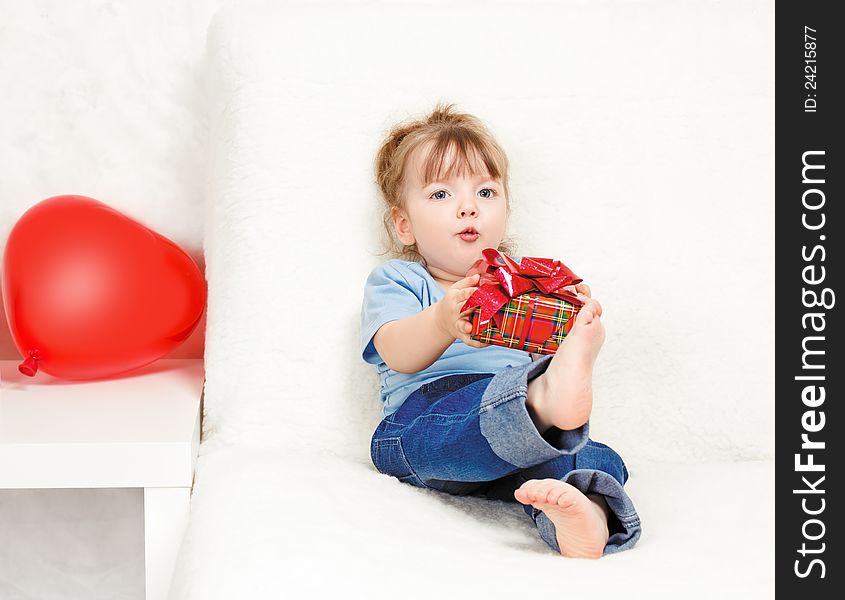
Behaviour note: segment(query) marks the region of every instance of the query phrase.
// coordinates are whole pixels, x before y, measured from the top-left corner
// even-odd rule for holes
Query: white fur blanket
[[[204,436],[192,504],[192,517],[175,576],[172,598],[278,597],[293,585],[378,597],[441,594],[590,593],[603,586],[628,597],[674,597],[733,590],[739,597],[768,597],[772,591],[773,502],[772,360],[773,236],[773,6],[768,2],[722,3],[651,3],[381,3],[238,3],[223,10],[211,24],[208,41],[211,123],[205,251],[209,289]],[[449,100],[487,122],[512,159],[512,229],[523,255],[558,257],[583,277],[603,304],[608,335],[595,371],[592,436],[620,451],[632,474],[628,489],[643,519],[643,536],[636,549],[591,563],[553,556],[519,506],[450,496],[409,487],[375,472],[369,460],[369,437],[381,417],[375,374],[358,355],[358,321],[364,278],[378,261],[380,220],[371,163],[382,133],[395,121],[428,110],[438,100]],[[738,51],[752,68],[733,68]]]

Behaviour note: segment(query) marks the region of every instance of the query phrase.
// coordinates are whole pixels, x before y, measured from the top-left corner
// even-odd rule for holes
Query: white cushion
[[[774,505],[766,499],[773,497],[773,461],[684,464],[647,461],[633,470],[627,487],[643,520],[643,535],[635,548],[594,561],[567,559],[554,554],[538,536],[535,526],[517,504],[447,495],[402,484],[355,461],[313,453],[259,449],[244,445],[203,456],[200,460],[189,533],[183,546],[171,598],[209,599],[306,597],[319,598],[512,598],[523,592],[533,597],[648,598],[771,598],[774,594]]]
[[[220,443],[249,442],[300,447],[357,443],[378,419],[372,368],[359,359],[357,331],[364,279],[378,261],[380,217],[372,164],[382,133],[398,119],[430,109],[437,99],[451,100],[489,123],[511,158],[514,194],[511,229],[525,255],[560,258],[584,278],[603,305],[608,336],[596,367],[593,433],[619,447],[625,457],[755,459],[772,456],[772,131],[771,36],[765,20],[748,8],[726,10],[705,2],[683,9],[670,2],[646,5],[616,4],[491,4],[442,7],[408,4],[310,2],[304,5],[238,4],[219,14],[209,32],[211,125],[206,254],[209,284],[207,422]],[[695,43],[718,29],[721,37],[735,31],[751,69],[730,69],[735,51],[723,43]]]
[[[418,567],[420,590],[437,581],[434,560],[464,573],[508,574],[521,590],[524,572],[551,577],[548,592],[600,575],[616,582],[635,581],[653,591],[689,584],[690,592],[725,581],[761,596],[771,590],[773,416],[773,211],[773,6],[763,1],[731,5],[665,2],[652,3],[383,3],[239,3],[228,6],[212,22],[208,36],[210,122],[206,259],[209,288],[204,436],[194,497],[193,516],[175,579],[175,598],[229,598],[225,591],[266,589],[270,598],[289,577],[319,576],[346,564],[370,593],[391,569]],[[468,499],[423,492],[377,474],[369,461],[369,438],[382,415],[375,372],[359,358],[358,323],[364,279],[380,258],[380,213],[371,165],[382,135],[395,121],[429,111],[437,100],[451,101],[487,122],[510,156],[513,193],[511,231],[523,255],[559,258],[585,279],[603,305],[608,337],[595,369],[592,436],[620,451],[632,474],[628,489],[643,518],[643,537],[635,549],[594,564],[552,556],[518,506],[500,509]],[[448,591],[471,593],[480,583],[477,575],[460,584]],[[750,547],[743,562],[723,550]],[[701,580],[689,580],[700,565]]]

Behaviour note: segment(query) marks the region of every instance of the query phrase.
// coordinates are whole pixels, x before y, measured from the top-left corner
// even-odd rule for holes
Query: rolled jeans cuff
[[[631,548],[641,536],[641,524],[632,502],[619,482],[608,473],[590,469],[576,469],[566,474],[562,479],[585,494],[599,494],[603,496],[610,510],[618,521],[618,524],[609,522],[610,535],[602,555],[614,553]],[[556,529],[551,520],[539,509],[534,508],[532,517],[536,524],[541,538],[559,554],[560,549],[556,536]]]
[[[495,454],[503,460],[519,468],[527,468],[566,454],[574,454],[586,445],[589,435],[589,422],[574,430],[561,430],[553,426],[543,437],[530,417],[526,404],[529,382],[545,372],[554,355],[547,355],[537,360],[518,367],[507,367],[492,378],[480,401],[479,414],[480,430]],[[521,443],[515,444],[513,439],[519,439]]]

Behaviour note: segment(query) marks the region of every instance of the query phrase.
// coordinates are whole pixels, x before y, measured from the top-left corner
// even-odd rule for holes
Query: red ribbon
[[[475,273],[480,273],[478,288],[461,308],[461,312],[477,307],[481,308],[477,330],[483,330],[498,311],[512,298],[535,290],[543,294],[559,298],[579,307],[584,304],[572,291],[562,289],[566,286],[579,284],[582,280],[560,261],[546,258],[523,257],[519,265],[511,258],[492,248],[485,248],[483,252],[484,258],[477,260],[467,273],[467,277]]]

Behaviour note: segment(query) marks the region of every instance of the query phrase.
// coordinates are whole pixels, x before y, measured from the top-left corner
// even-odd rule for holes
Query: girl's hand
[[[450,338],[457,339],[472,347],[481,348],[489,345],[470,338],[469,333],[473,327],[467,317],[476,309],[461,312],[460,309],[476,289],[473,285],[477,283],[479,278],[479,274],[474,274],[458,281],[445,291],[445,296],[435,304],[436,308],[436,321],[440,330]]]

